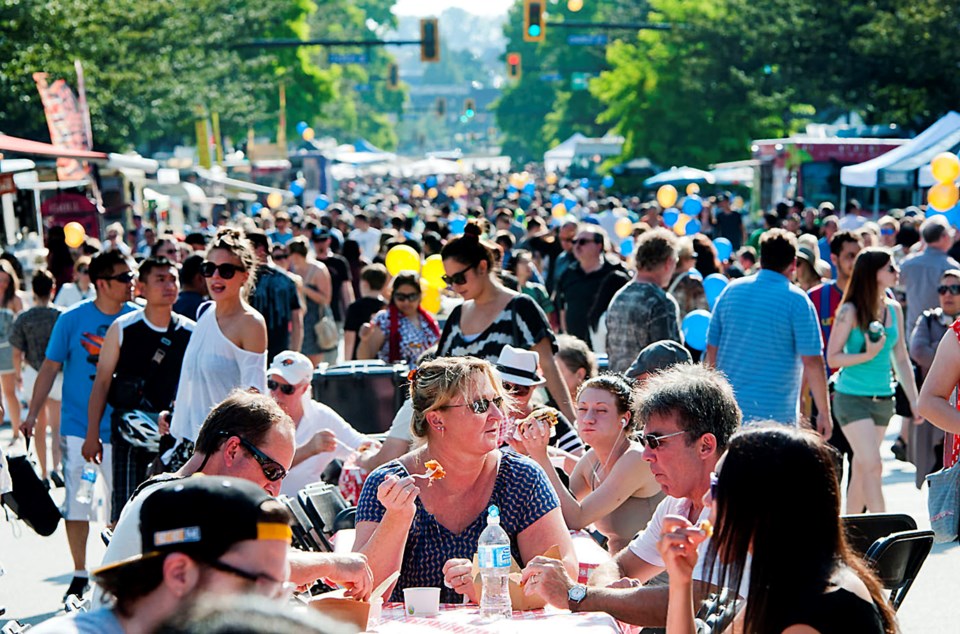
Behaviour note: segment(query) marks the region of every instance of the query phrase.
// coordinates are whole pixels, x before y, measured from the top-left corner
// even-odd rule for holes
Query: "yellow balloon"
[[[419,254],[413,249],[406,245],[396,245],[389,250],[386,256],[385,263],[386,267],[391,275],[395,276],[402,271],[414,271],[419,272],[421,264]]]
[[[427,192],[427,196],[430,200],[434,199],[438,196],[438,192],[437,188],[433,187],[431,187]]]
[[[428,284],[442,290],[447,285],[443,282],[442,277],[445,273],[441,256],[437,253],[428,257],[424,263],[421,274],[422,279]]]
[[[676,235],[684,236],[686,232],[686,226],[691,217],[683,214],[682,213],[675,224],[674,223],[673,230],[678,234]]]
[[[547,184],[551,185],[556,184],[558,180],[558,176],[555,173],[551,172],[546,175],[546,180]]]
[[[629,218],[624,217],[617,220],[615,224],[615,231],[617,235],[622,238],[629,237],[633,232],[633,224]]]
[[[552,207],[552,217],[558,220],[562,220],[566,217],[567,213],[566,207],[562,203],[558,203]]]
[[[957,155],[950,152],[944,152],[935,156],[931,162],[931,169],[935,178],[938,183],[953,183],[960,175],[960,159]]]
[[[685,191],[688,196],[698,194],[700,191],[700,186],[696,183],[689,183],[687,186]]]
[[[678,197],[678,193],[675,187],[672,185],[667,184],[660,187],[657,193],[657,199],[660,205],[665,209],[672,207],[676,202]]]
[[[414,184],[411,189],[411,197],[418,198],[423,196],[424,192],[422,188],[419,184]]]
[[[68,246],[72,248],[76,248],[82,245],[86,236],[85,229],[81,223],[73,221],[64,226],[65,241]]]
[[[583,0],[568,0],[567,6],[568,10],[572,12],[576,12],[580,11],[583,7]]]
[[[273,192],[268,195],[267,200],[268,207],[272,209],[276,209],[280,207],[283,202],[283,195],[277,192]]]
[[[931,207],[938,211],[944,212],[948,211],[954,207],[960,198],[960,191],[956,185],[952,183],[938,183],[930,188],[928,192],[928,202]]]
[[[437,314],[441,307],[441,302],[440,289],[431,284],[426,284],[422,295],[420,304],[423,309],[432,314]]]
[[[302,136],[304,140],[309,141],[314,140],[315,136],[315,132],[313,128],[308,127],[303,131]]]

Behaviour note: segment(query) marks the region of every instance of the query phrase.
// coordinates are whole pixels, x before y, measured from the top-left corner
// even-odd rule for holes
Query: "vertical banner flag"
[[[83,114],[75,96],[65,81],[61,78],[48,85],[46,73],[39,72],[32,75],[37,85],[46,116],[52,144],[64,148],[79,150],[89,150],[93,148],[88,145],[88,136]],[[59,157],[57,161],[58,180],[80,180],[86,178],[89,170],[86,164],[74,159]]]

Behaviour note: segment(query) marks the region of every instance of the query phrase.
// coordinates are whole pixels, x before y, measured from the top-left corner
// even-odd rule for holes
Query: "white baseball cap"
[[[267,372],[268,377],[278,375],[291,385],[299,385],[312,380],[314,370],[314,366],[308,357],[298,352],[290,351],[284,351],[276,356],[270,366]]]

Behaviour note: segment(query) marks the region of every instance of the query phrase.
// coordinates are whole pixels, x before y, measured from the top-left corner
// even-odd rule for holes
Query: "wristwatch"
[[[577,612],[579,607],[587,592],[587,586],[580,584],[571,587],[568,591],[568,601],[569,609],[573,612]]]

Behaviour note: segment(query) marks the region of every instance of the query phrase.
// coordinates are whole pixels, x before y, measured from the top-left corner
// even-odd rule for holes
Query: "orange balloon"
[[[67,224],[64,227],[65,242],[69,247],[74,248],[80,247],[86,238],[85,229],[81,223],[73,221]]]
[[[672,207],[676,202],[678,197],[678,193],[675,187],[672,185],[667,184],[660,187],[657,193],[657,199],[662,208],[666,209]]]
[[[938,211],[944,212],[948,211],[954,207],[960,199],[960,191],[956,185],[952,183],[938,183],[930,188],[928,192],[928,202],[931,207]]]
[[[692,218],[682,213],[674,225],[673,230],[680,236],[686,235],[686,226],[689,221]]]
[[[931,169],[934,177],[938,183],[947,184],[952,184],[960,175],[960,159],[957,155],[950,152],[944,152],[935,156],[931,162]]]
[[[689,183],[686,188],[687,195],[692,195],[700,193],[700,186],[696,183]]]
[[[267,200],[268,207],[272,209],[276,209],[282,205],[283,201],[283,195],[277,192],[273,192],[268,195]]]

